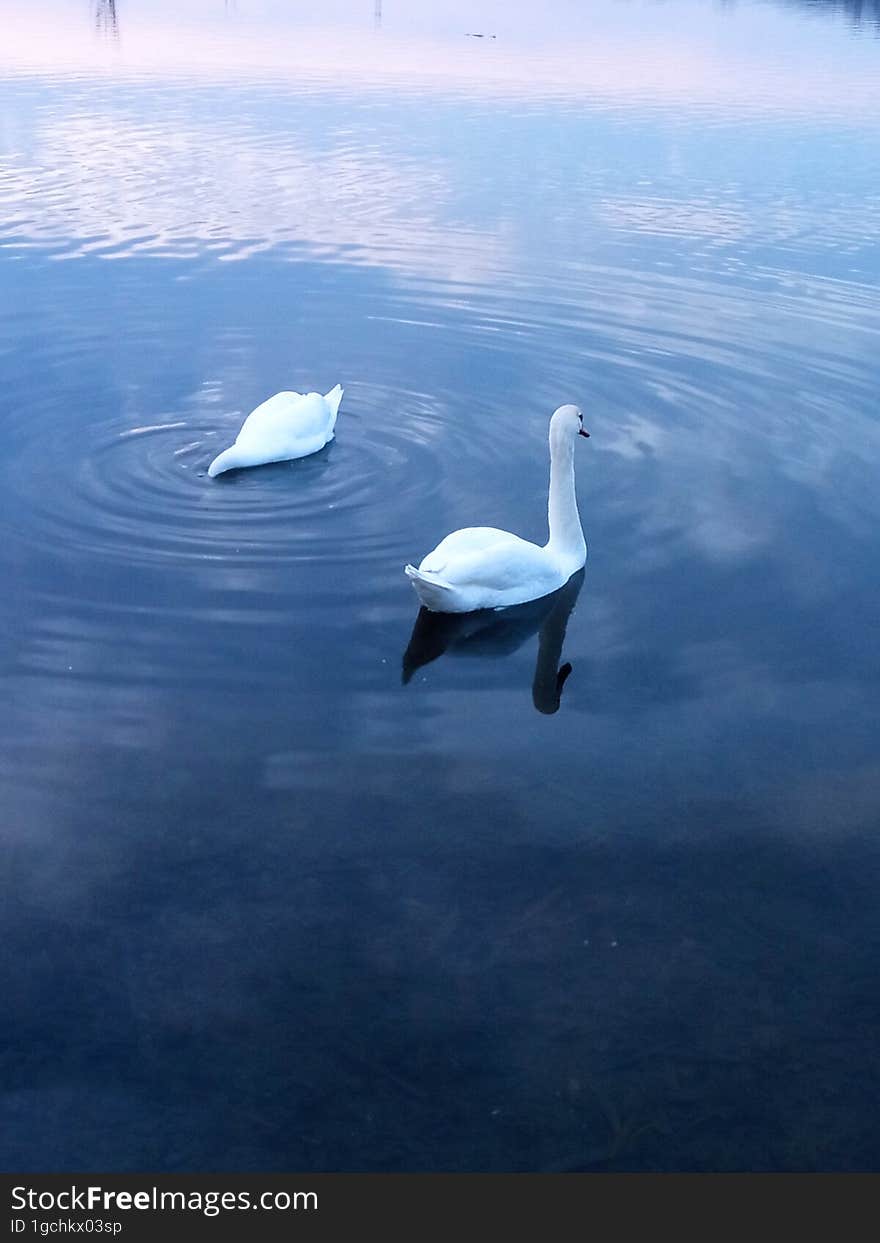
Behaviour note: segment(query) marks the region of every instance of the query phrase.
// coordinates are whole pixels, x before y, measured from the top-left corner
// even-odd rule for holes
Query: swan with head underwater
[[[214,458],[208,469],[208,476],[213,477],[229,470],[300,458],[317,452],[333,439],[336,420],[343,393],[342,387],[337,384],[326,396],[315,392],[304,394],[291,391],[277,393],[254,409],[244,421],[234,443]]]
[[[539,598],[559,589],[586,563],[586,546],[577,505],[574,464],[574,445],[579,436],[588,437],[579,407],[568,403],[555,410],[550,420],[549,439],[551,467],[548,504],[549,540],[543,547],[508,532],[490,527],[469,527],[449,533],[421,562],[418,568],[408,564],[404,569],[422,603],[431,611],[455,613],[490,608],[499,609]]]

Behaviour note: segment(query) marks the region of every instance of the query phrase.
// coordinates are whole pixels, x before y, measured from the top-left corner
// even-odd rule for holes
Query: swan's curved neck
[[[547,548],[556,555],[576,562],[575,569],[583,564],[586,546],[577,505],[574,464],[574,442],[570,439],[556,441],[551,440],[550,449],[551,464],[548,509],[549,539]]]
[[[251,449],[244,448],[236,442],[220,454],[216,460],[216,465],[223,471],[262,464],[265,459],[261,454]]]

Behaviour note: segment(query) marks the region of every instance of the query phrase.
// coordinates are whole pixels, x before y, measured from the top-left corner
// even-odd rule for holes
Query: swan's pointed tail
[[[325,400],[330,408],[332,416],[333,426],[335,426],[335,422],[337,417],[344,390],[338,383],[332,390],[325,395]]]
[[[425,571],[420,570],[407,563],[405,571],[422,603],[430,610],[436,612],[448,612],[455,611],[453,598],[454,588],[437,576]]]

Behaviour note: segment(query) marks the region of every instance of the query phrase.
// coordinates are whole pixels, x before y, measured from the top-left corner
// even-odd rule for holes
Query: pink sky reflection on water
[[[115,1],[115,28],[98,0],[55,0],[30,8],[0,0],[0,72],[15,75],[183,79],[206,86],[234,78],[257,87],[303,91],[414,93],[536,103],[543,100],[616,107],[666,106],[704,109],[717,116],[815,117],[816,121],[865,118],[865,110],[880,102],[877,41],[859,38],[841,21],[803,16],[798,10],[762,5],[727,11],[708,3],[567,3],[557,0],[538,6],[492,3],[439,4],[436,0],[383,3],[380,24],[375,15],[375,0],[338,0],[317,6],[238,0],[194,0],[187,3]]]

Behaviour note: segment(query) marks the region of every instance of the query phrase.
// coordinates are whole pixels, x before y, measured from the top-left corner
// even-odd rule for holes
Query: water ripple
[[[564,399],[582,402],[594,431],[593,450],[633,464],[651,462],[650,476],[631,468],[616,479],[617,495],[602,496],[602,481],[591,482],[591,492],[612,510],[628,505],[635,521],[686,530],[723,556],[749,547],[775,519],[731,492],[732,481],[782,472],[815,489],[817,502],[844,514],[864,503],[863,491],[835,487],[832,480],[855,466],[860,479],[880,452],[880,429],[870,413],[875,380],[872,364],[880,337],[880,299],[866,286],[756,271],[753,288],[607,268],[570,266],[546,294],[525,283],[494,292],[442,283],[387,295],[377,320],[414,349],[427,321],[433,324],[435,360],[430,392],[381,385],[378,378],[341,376],[347,389],[334,443],[310,458],[207,478],[207,464],[235,435],[245,412],[231,404],[222,385],[209,386],[196,402],[182,397],[177,409],[110,413],[78,426],[59,400],[36,409],[26,402],[7,418],[3,467],[12,534],[32,549],[130,566],[235,566],[238,572],[294,563],[352,564],[390,576],[449,522],[493,521],[542,538],[547,412]],[[471,399],[456,370],[467,359],[479,397]],[[508,369],[516,355],[516,388],[503,370],[492,384],[497,367]]]
[[[81,554],[135,566],[229,559],[254,566],[314,560],[374,560],[405,541],[410,506],[429,502],[441,478],[431,446],[441,435],[456,442],[434,397],[412,392],[387,393],[364,384],[351,384],[347,390],[337,429],[338,440],[309,458],[234,473],[209,481],[205,468],[222,446],[234,438],[244,414],[239,411],[218,411],[130,427],[119,414],[77,429],[58,410],[14,420],[6,432],[15,463],[8,480],[13,526],[19,537],[37,549],[64,548],[67,556]],[[383,507],[381,493],[393,486],[395,504]]]

